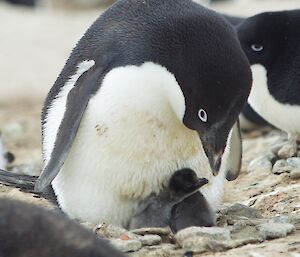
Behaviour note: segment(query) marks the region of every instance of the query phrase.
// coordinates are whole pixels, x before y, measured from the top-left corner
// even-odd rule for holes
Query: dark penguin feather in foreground
[[[90,257],[122,257],[122,254],[113,249],[91,232],[84,228],[80,225],[70,220],[63,215],[23,202],[0,198],[0,257]]]

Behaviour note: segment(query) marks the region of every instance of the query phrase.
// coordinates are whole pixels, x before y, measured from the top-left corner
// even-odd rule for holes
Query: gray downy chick
[[[169,184],[166,189],[162,190],[158,195],[152,195],[144,200],[138,205],[137,210],[135,214],[131,220],[129,226],[130,229],[134,229],[144,227],[164,227],[169,226],[172,218],[172,209],[186,198],[197,192],[204,185],[208,183],[208,180],[204,178],[198,178],[196,174],[193,170],[189,169],[183,169],[175,172],[170,179]]]

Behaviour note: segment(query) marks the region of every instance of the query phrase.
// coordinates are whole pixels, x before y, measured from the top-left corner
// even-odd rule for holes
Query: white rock
[[[285,159],[295,156],[297,152],[297,145],[295,141],[288,141],[287,143],[283,145],[283,146],[278,152],[278,156],[283,159]]]
[[[272,239],[284,237],[291,233],[295,230],[295,226],[291,224],[287,223],[282,223],[268,222],[270,223],[265,223],[257,226],[258,229],[261,236],[265,239]]]
[[[272,171],[272,173],[277,174],[281,174],[286,172],[290,172],[293,168],[290,166],[288,164],[286,160],[278,160],[274,165]]]
[[[160,244],[162,241],[161,237],[157,235],[147,235],[143,236],[140,236],[138,239],[141,241],[142,245],[149,246]]]
[[[266,172],[270,173],[272,169],[272,164],[270,160],[265,156],[261,156],[263,157],[259,157],[253,160],[249,163],[248,170],[249,173],[256,171],[262,172]]]
[[[229,240],[230,238],[230,233],[229,229],[217,227],[190,227],[179,231],[175,236],[175,238],[179,244],[179,245],[183,245],[186,240],[191,238],[202,237],[203,237],[215,240]]]
[[[132,252],[137,251],[142,248],[142,243],[138,240],[126,240],[116,239],[112,239],[111,241],[110,239],[110,244],[119,250],[123,252]]]
[[[290,166],[295,169],[300,169],[300,158],[296,157],[292,157],[294,158],[289,158],[285,161],[287,161],[287,165]]]
[[[300,169],[294,169],[296,170],[292,170],[290,174],[290,178],[293,179],[299,179],[300,177]]]

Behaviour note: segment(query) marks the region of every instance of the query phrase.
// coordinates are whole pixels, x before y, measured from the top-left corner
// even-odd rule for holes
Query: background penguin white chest
[[[64,211],[72,217],[94,223],[104,221],[115,224],[125,226],[135,209],[137,202],[153,192],[158,192],[163,186],[167,184],[170,177],[175,170],[186,167],[194,169],[199,177],[206,177],[210,183],[201,190],[207,198],[212,207],[216,207],[223,189],[224,173],[215,178],[211,174],[210,167],[197,133],[184,126],[181,119],[185,110],[184,97],[173,75],[164,68],[156,64],[146,63],[139,67],[129,66],[112,70],[106,76],[99,91],[90,101],[82,121],[72,148],[64,165],[52,184],[60,205]]]
[[[268,89],[267,80],[267,72],[263,65],[256,64],[251,66],[253,74],[253,84],[250,95],[248,100],[253,109],[259,113],[263,118],[273,125],[280,129],[289,133],[289,135],[295,138],[300,138],[300,106],[293,105],[281,103],[276,100],[270,93]]]

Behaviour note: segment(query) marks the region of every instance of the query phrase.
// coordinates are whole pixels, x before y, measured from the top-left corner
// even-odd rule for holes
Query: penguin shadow
[[[170,179],[168,186],[157,195],[152,195],[140,202],[135,213],[130,221],[128,228],[132,230],[145,227],[170,227],[171,231],[174,233],[182,229],[193,226],[216,226],[216,217],[205,198],[199,190],[203,186],[207,184],[208,180],[204,178],[198,178],[195,172],[190,169],[182,169],[175,172]]]
[[[57,256],[62,257],[123,257],[125,256],[111,247],[105,242],[92,233],[75,222],[70,220],[64,215],[30,204],[5,198],[0,198],[0,257],[53,257]]]

